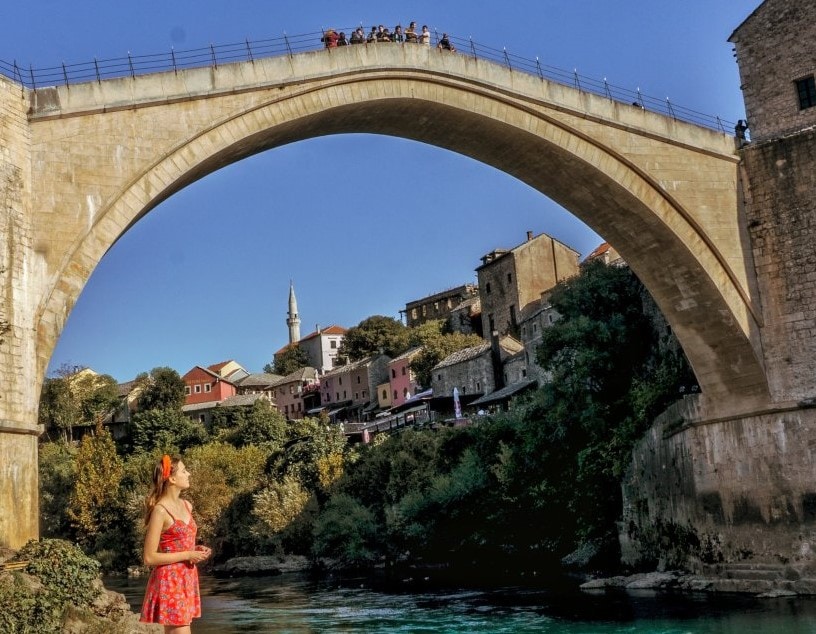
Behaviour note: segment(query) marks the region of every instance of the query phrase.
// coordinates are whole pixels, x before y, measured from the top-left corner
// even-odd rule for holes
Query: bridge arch
[[[129,227],[163,200],[203,176],[253,154],[296,141],[329,134],[364,132],[404,137],[470,156],[516,177],[561,204],[613,244],[648,287],[679,337],[706,395],[718,405],[753,407],[767,399],[767,385],[758,348],[758,315],[744,251],[737,199],[737,160],[731,138],[563,86],[519,74],[486,62],[414,46],[324,51],[213,70],[205,69],[57,89],[36,93],[31,116],[35,166],[38,156],[84,154],[107,138],[99,161],[105,166],[104,184],[83,183],[75,168],[56,180],[43,173],[41,198],[79,211],[62,249],[50,253],[52,283],[36,310],[41,376],[72,304],[103,254]],[[139,136],[133,156],[122,153]],[[230,73],[229,79],[212,77],[212,72]],[[65,177],[78,184],[66,192]]]

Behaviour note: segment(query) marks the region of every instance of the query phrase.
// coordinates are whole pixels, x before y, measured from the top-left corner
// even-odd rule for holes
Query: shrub
[[[313,553],[318,557],[334,559],[341,567],[364,567],[373,564],[377,559],[376,548],[377,525],[373,513],[353,498],[344,494],[336,494],[330,499],[315,525]]]
[[[12,634],[32,632],[52,632],[59,631],[63,616],[68,608],[72,606],[83,608],[90,606],[100,593],[101,587],[98,581],[100,568],[99,563],[85,555],[77,546],[62,540],[45,539],[41,541],[30,541],[14,556],[13,561],[29,561],[23,572],[38,579],[41,585],[26,582],[24,576],[18,573],[0,577],[0,631]]]

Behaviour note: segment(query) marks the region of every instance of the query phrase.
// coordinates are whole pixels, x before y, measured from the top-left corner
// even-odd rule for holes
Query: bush
[[[40,504],[40,524],[41,534],[46,537],[68,537],[73,535],[70,521],[67,512],[69,501],[73,491],[76,474],[76,451],[69,444],[59,441],[43,443],[39,448]]]
[[[376,542],[377,526],[373,513],[350,496],[343,494],[336,494],[330,499],[315,525],[313,551],[316,557],[334,559],[342,567],[355,568],[369,566],[377,560]]]
[[[16,554],[12,561],[29,561],[23,572],[38,579],[41,585],[27,583],[22,575],[15,573],[0,577],[0,631],[11,634],[31,632],[54,632],[59,631],[66,610],[72,606],[80,608],[89,607],[100,593],[101,586],[98,582],[100,568],[99,563],[85,555],[77,546],[62,540],[45,539],[41,541],[30,541]]]

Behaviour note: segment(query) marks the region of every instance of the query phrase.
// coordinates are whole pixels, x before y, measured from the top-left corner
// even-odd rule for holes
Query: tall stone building
[[[766,358],[770,391],[774,400],[780,402],[813,398],[816,373],[816,259],[814,252],[816,234],[816,43],[816,3],[811,0],[766,0],[736,29],[729,39],[735,46],[750,131],[751,142],[742,148],[741,188],[763,313],[762,348]]]
[[[559,282],[577,274],[579,253],[544,233],[534,237],[532,232],[528,230],[526,241],[510,249],[497,249],[482,257],[482,265],[476,269],[478,279],[483,333],[486,338],[495,330],[500,334],[513,334],[517,337],[521,315],[530,305],[539,302],[542,292],[549,290]]]
[[[289,330],[289,344],[296,344],[300,339],[300,323],[301,323],[298,312],[297,302],[292,281],[290,285],[288,304],[288,313],[286,322]]]
[[[473,284],[466,284],[436,293],[407,303],[405,309],[406,323],[407,327],[414,327],[431,320],[449,320],[452,312],[460,308],[463,304],[472,305],[472,300],[478,299],[478,287]],[[460,316],[458,314],[454,323],[450,324],[454,330],[461,331],[462,329],[457,327],[460,323]],[[470,324],[466,324],[467,329]]]

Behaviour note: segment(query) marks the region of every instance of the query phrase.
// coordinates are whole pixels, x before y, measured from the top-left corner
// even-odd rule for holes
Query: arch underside
[[[544,117],[524,128],[485,112],[515,108],[505,100],[481,107],[479,112],[441,101],[418,98],[412,91],[411,96],[393,95],[328,105],[321,110],[281,120],[282,105],[279,101],[248,113],[238,113],[211,129],[197,132],[180,143],[173,155],[158,161],[151,170],[134,177],[98,218],[96,225],[101,228],[108,212],[129,213],[129,222],[116,233],[117,238],[142,216],[169,196],[209,173],[254,154],[297,141],[333,134],[370,133],[401,137],[438,146],[483,162],[516,177],[554,200],[590,226],[616,248],[652,294],[684,348],[705,394],[723,406],[756,404],[767,399],[767,385],[759,355],[752,344],[756,327],[745,294],[704,236],[682,240],[676,228],[687,221],[674,217],[673,201],[661,187],[625,163],[616,152],[583,139]],[[89,258],[95,266],[113,242],[94,239],[95,227],[79,242],[74,256]],[[198,144],[213,150],[199,153],[199,160],[185,167],[174,157]],[[154,171],[175,174],[163,189],[145,187],[143,181]],[[134,197],[138,199],[137,211],[132,213]],[[500,214],[511,214],[513,210],[496,210]]]

